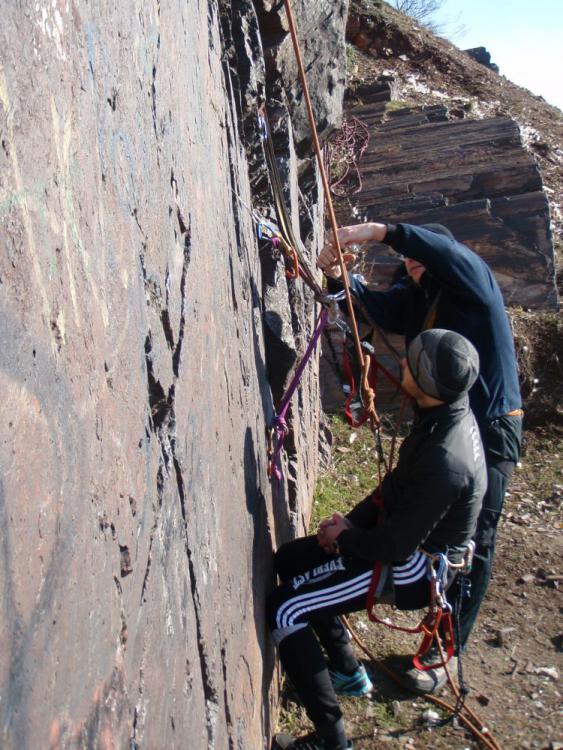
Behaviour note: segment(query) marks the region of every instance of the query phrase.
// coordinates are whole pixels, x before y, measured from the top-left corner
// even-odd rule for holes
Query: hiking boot
[[[405,687],[415,692],[423,694],[431,694],[436,693],[442,689],[448,681],[445,667],[439,667],[425,671],[419,670],[411,664],[410,668],[405,671],[402,676],[402,682]],[[427,665],[441,662],[439,650],[435,645],[420,659],[422,664]],[[455,677],[457,673],[457,657],[453,656],[447,663],[448,670],[451,676]]]
[[[272,750],[353,750],[352,742],[347,741],[347,746],[330,744],[316,733],[313,733],[299,738],[295,738],[290,734],[281,733],[274,736],[272,746]]]
[[[329,668],[329,673],[335,692],[339,695],[351,697],[358,697],[367,695],[372,691],[373,685],[363,665],[359,665],[355,672],[350,675],[347,675],[336,670]]]

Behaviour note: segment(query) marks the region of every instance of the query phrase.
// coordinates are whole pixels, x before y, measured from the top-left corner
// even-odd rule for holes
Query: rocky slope
[[[280,256],[269,254],[261,268],[250,205],[269,215],[272,203],[255,115],[266,100],[272,111],[287,200],[296,231],[317,225],[322,198],[314,168],[299,158],[310,152],[283,11],[271,1],[179,3],[169,0],[130,5],[62,3],[6,6],[0,31],[0,280],[1,350],[0,635],[0,745],[4,748],[216,748],[261,747],[271,725],[273,654],[264,629],[263,594],[271,585],[271,548],[304,528],[317,462],[318,386],[313,365],[301,385],[299,417],[292,418],[284,481],[274,487],[268,479],[265,434],[285,379],[313,325],[313,302],[298,283],[286,281]],[[297,19],[313,42],[305,45],[319,122],[326,131],[338,124],[342,97],[346,3],[296,2]],[[320,237],[317,233],[308,246],[313,255]],[[307,190],[307,207],[298,197]]]
[[[348,22],[347,38],[352,46],[349,50],[349,85],[352,90],[357,86],[380,75],[390,75],[395,81],[398,98],[406,105],[447,105],[459,115],[471,118],[496,117],[511,117],[518,123],[524,143],[530,152],[536,156],[551,207],[555,247],[560,250],[562,242],[562,210],[561,199],[563,184],[563,115],[561,111],[530,92],[482,65],[450,43],[436,36],[378,0],[353,0]]]

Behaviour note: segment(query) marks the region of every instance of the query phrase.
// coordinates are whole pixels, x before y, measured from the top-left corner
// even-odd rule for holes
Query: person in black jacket
[[[420,331],[434,326],[455,331],[467,337],[477,349],[480,359],[480,375],[469,393],[470,403],[480,428],[488,469],[488,487],[477,529],[475,558],[470,578],[470,597],[465,597],[461,609],[459,650],[465,649],[490,580],[495,546],[497,525],[501,514],[508,481],[520,455],[523,414],[513,339],[501,292],[491,270],[479,256],[455,239],[449,230],[441,225],[424,225],[365,223],[339,229],[340,247],[371,241],[384,242],[405,257],[406,275],[385,292],[371,291],[355,277],[350,277],[351,289],[363,316],[386,331],[403,335],[407,346]],[[411,671],[407,677],[409,686],[422,691],[433,691],[446,681],[445,669],[422,672]],[[334,279],[340,276],[334,243],[329,239],[318,259],[318,264],[329,278],[329,290],[335,285]]]
[[[377,593],[403,609],[421,608],[429,603],[428,558],[424,553],[446,553],[450,562],[459,562],[474,533],[486,485],[486,471],[479,431],[466,394],[478,376],[479,358],[473,345],[458,333],[436,329],[423,332],[412,341],[403,364],[402,386],[416,400],[415,419],[410,433],[401,445],[397,466],[385,477],[378,491],[384,509],[382,519],[371,495],[358,504],[346,517],[338,513],[320,523],[317,534],[282,545],[275,555],[275,569],[282,582],[270,595],[267,605],[268,619],[274,642],[278,645],[281,661],[315,726],[315,734],[296,739],[289,735],[275,735],[273,750],[344,750],[349,747],[335,690],[346,695],[364,694],[371,686],[364,669],[359,665],[338,615],[364,609],[375,561],[384,563]],[[329,659],[330,671],[321,650],[321,643]]]

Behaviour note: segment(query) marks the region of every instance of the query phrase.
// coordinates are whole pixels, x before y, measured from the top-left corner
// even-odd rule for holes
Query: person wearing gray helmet
[[[488,475],[488,487],[475,536],[476,550],[470,581],[470,595],[462,598],[458,651],[465,649],[490,581],[496,541],[496,533],[510,476],[520,457],[523,413],[513,339],[501,292],[491,270],[483,260],[467,246],[457,241],[449,229],[439,224],[414,225],[405,223],[387,224],[374,222],[348,226],[339,230],[340,247],[367,242],[381,242],[387,244],[404,257],[404,274],[386,291],[371,291],[355,275],[350,278],[351,291],[363,318],[389,332],[403,335],[407,345],[423,330],[435,327],[456,331],[469,339],[478,351],[480,359],[480,374],[469,393],[470,403],[478,423],[485,451]],[[446,682],[445,669],[424,671],[411,670],[405,676],[406,685],[420,692],[433,692]],[[318,265],[328,277],[329,291],[338,290],[340,272],[334,242],[330,236],[318,258]]]
[[[344,750],[350,748],[336,694],[360,695],[370,691],[369,678],[355,656],[338,615],[364,609],[376,561],[382,563],[377,596],[404,610],[427,607],[430,597],[428,574],[429,555],[444,554],[450,563],[460,563],[474,533],[486,485],[486,469],[478,427],[470,409],[467,393],[479,375],[479,357],[473,345],[458,333],[435,329],[423,332],[412,341],[403,364],[402,385],[415,401],[415,418],[410,432],[400,447],[397,465],[385,478],[380,487],[345,516],[338,513],[320,523],[317,534],[282,545],[275,554],[275,570],[282,582],[267,599],[268,623],[282,663],[296,689],[315,728],[314,734],[298,738],[285,734],[275,735],[273,750]],[[451,569],[446,585],[452,582],[456,569]]]

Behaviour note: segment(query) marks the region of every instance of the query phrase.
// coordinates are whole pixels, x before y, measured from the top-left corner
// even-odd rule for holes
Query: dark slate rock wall
[[[362,192],[352,198],[354,215],[362,220],[421,223],[443,223],[487,261],[497,276],[507,303],[539,308],[558,305],[555,284],[553,237],[551,233],[549,207],[536,159],[523,147],[518,124],[509,117],[478,119],[456,119],[445,106],[396,109],[385,113],[385,101],[378,101],[378,94],[390,95],[388,81],[365,89],[365,102],[351,108],[350,115],[358,118],[369,127],[370,141],[360,165]],[[370,255],[368,264],[373,281],[383,280],[376,269],[380,262],[387,272],[396,265],[396,256],[381,246]],[[347,206],[341,210],[342,223],[350,222],[352,216]]]
[[[276,370],[264,338],[266,286],[277,289],[280,309],[290,322],[288,345],[295,361],[314,322],[311,297],[285,280],[280,260],[274,257],[272,279],[262,270],[249,205],[267,213],[271,204],[255,122],[256,111],[268,95],[258,18],[252,3],[155,2],[6,5],[0,30],[0,377],[2,386],[0,468],[0,747],[13,748],[261,748],[270,732],[275,689],[273,652],[264,627],[264,595],[271,585],[271,549],[304,527],[315,475],[318,425],[318,386],[315,364],[307,372],[294,415],[284,482],[273,489],[266,475],[265,430],[275,407],[265,364]],[[285,180],[297,229],[318,220],[320,196],[313,167],[305,169],[287,146]],[[318,115],[327,130],[337,124],[338,89]],[[298,105],[291,90],[279,107],[288,134]],[[328,41],[310,70],[323,75],[335,56]],[[298,203],[298,174],[314,185],[307,206]],[[327,40],[343,43],[342,12],[330,25]],[[322,238],[309,237],[313,257]]]

